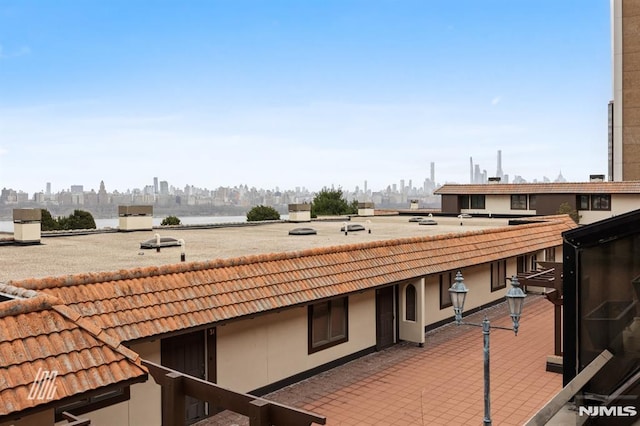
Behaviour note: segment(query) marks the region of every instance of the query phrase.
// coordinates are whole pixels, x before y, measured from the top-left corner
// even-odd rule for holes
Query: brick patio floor
[[[382,351],[374,353],[269,394],[265,398],[326,416],[328,425],[448,425],[481,425],[484,416],[483,377],[483,343],[481,327],[451,325],[427,333],[424,348],[404,342]],[[529,295],[526,301],[518,337],[506,330],[491,330],[491,415],[494,425],[522,425],[562,388],[562,375],[545,371],[547,355],[553,354],[553,305],[542,297]],[[511,321],[504,303],[465,318],[465,321],[480,323],[485,313],[493,324],[511,328]],[[199,426],[248,425],[248,418],[229,412],[224,412],[198,423]]]

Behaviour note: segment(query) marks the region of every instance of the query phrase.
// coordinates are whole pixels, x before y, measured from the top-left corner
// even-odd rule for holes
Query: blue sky
[[[556,177],[560,172],[570,181],[587,181],[589,174],[607,172],[607,103],[612,97],[609,0],[358,0],[254,1],[236,0],[180,1],[0,0],[0,186],[32,192],[43,190],[49,181],[57,192],[77,183],[96,190],[103,179],[108,191],[152,185],[154,175],[179,188],[188,184],[208,188],[242,184],[265,188],[305,186],[313,191],[332,184],[350,190],[367,180],[369,189],[378,190],[404,179],[419,187],[429,175],[430,162],[436,163],[436,182],[469,183],[469,156],[492,176],[496,171],[496,152],[502,150],[503,172],[529,180]]]

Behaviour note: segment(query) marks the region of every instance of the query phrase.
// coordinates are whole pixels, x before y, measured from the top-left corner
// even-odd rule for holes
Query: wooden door
[[[205,379],[205,335],[203,331],[195,332],[168,338],[162,339],[161,344],[161,361],[162,365],[175,370],[201,379]],[[192,424],[205,418],[205,402],[204,402],[186,395],[185,400],[185,418],[186,424]]]
[[[379,350],[390,346],[395,343],[395,320],[394,285],[376,290],[376,349]]]

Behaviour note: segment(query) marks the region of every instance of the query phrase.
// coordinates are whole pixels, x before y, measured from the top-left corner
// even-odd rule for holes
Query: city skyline
[[[504,173],[531,181],[563,175],[569,181],[588,181],[589,175],[607,173],[607,104],[611,97],[610,1],[495,1],[395,2],[328,1],[319,3],[279,2],[111,2],[104,4],[57,2],[3,1],[0,5],[0,186],[32,193],[44,191],[46,182],[54,182],[58,191],[77,184],[96,188],[103,179],[113,192],[148,184],[149,176],[161,176],[175,186],[230,187],[241,184],[259,188],[336,187],[351,189],[366,182],[373,191],[404,179],[418,186],[430,176],[430,163],[436,163],[435,181],[469,183],[469,157],[494,176],[496,151],[501,150]]]

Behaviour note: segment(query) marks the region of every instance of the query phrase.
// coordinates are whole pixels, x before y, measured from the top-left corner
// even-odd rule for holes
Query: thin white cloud
[[[501,102],[501,97],[499,96],[497,96],[493,98],[491,102],[491,105],[494,106]]]
[[[4,45],[0,44],[0,59],[6,59],[23,56],[29,55],[31,52],[31,50],[29,46],[22,46],[16,50],[10,51],[6,50],[3,46]]]

